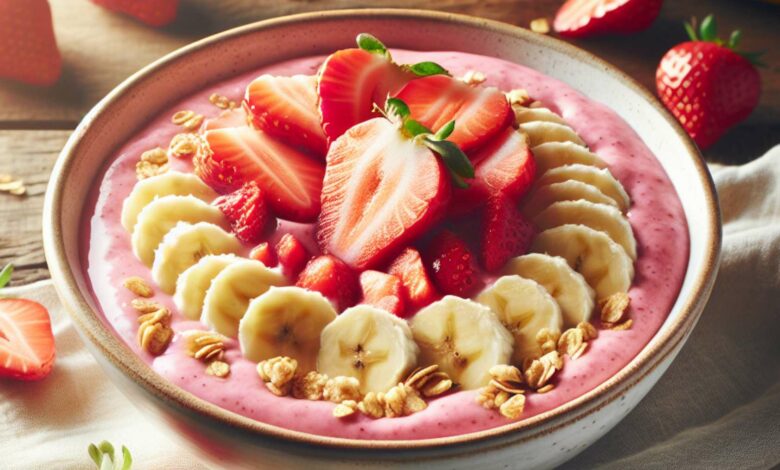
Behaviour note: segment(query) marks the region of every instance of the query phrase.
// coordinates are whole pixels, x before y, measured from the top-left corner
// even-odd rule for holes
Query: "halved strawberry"
[[[360,296],[360,285],[358,274],[344,262],[332,255],[321,255],[308,262],[298,278],[296,286],[319,292],[333,303],[338,312],[356,304]]]
[[[296,75],[292,76],[274,76],[265,74],[252,81],[247,87],[244,102],[258,128],[283,140],[306,148],[319,155],[324,156],[327,150],[327,140],[321,126],[318,106],[317,81],[315,76]]]
[[[471,156],[472,161],[476,163],[474,179],[468,181],[469,187],[463,190],[455,191],[450,206],[450,214],[463,214],[482,205],[491,197],[505,196],[514,200],[519,200],[529,190],[536,173],[536,165],[528,143],[527,136],[516,131],[512,127],[508,127],[493,139],[483,148]]]
[[[443,214],[450,197],[450,178],[447,171],[434,153],[421,143],[403,134],[396,125],[383,118],[375,118],[353,127],[331,144],[328,154],[321,198],[322,205],[317,236],[322,250],[338,257],[354,268],[360,270],[376,267],[385,262],[399,250],[433,225]]]
[[[360,282],[362,293],[362,298],[361,303],[371,305],[390,312],[402,318],[405,318],[405,303],[404,299],[403,286],[400,279],[396,276],[378,271],[370,270],[360,273]]]
[[[270,267],[274,267],[278,264],[278,260],[275,252],[270,246],[268,242],[262,242],[252,249],[249,254],[249,258],[262,262],[265,266]]]
[[[307,249],[296,237],[289,233],[282,236],[275,246],[276,253],[276,257],[282,269],[283,274],[289,279],[295,279],[304,267],[311,256]]]
[[[239,240],[250,244],[259,243],[267,227],[275,221],[266,204],[264,194],[255,181],[249,181],[236,191],[219,197],[212,203],[220,209],[230,223],[233,232]]]
[[[327,58],[321,69],[318,83],[319,107],[322,120],[322,128],[331,143],[353,126],[376,116],[373,110],[374,104],[383,105],[388,94],[393,95],[409,80],[415,76],[391,61],[390,55],[366,51],[358,48],[337,51]]]
[[[638,31],[648,28],[659,14],[663,0],[569,0],[561,6],[556,15],[553,25],[554,29],[563,36],[570,37],[583,37],[596,34],[609,33],[629,33]]]
[[[485,208],[482,224],[482,233],[480,251],[481,262],[485,270],[492,272],[501,269],[510,258],[528,253],[535,231],[533,224],[526,219],[521,212],[515,200],[507,197],[496,197],[490,199]]]
[[[48,375],[52,368],[55,357],[55,345],[48,311],[39,303],[24,299],[0,299],[0,378],[5,377],[21,380],[38,380]]]
[[[206,131],[205,138],[210,151],[202,152],[194,158],[195,170],[199,177],[217,191],[223,193],[233,191],[250,181],[256,181],[265,193],[267,202],[279,217],[299,222],[308,222],[314,220],[319,212],[319,201],[324,171],[324,165],[293,147],[274,139],[265,132],[246,126]]]
[[[445,230],[440,233],[431,240],[426,251],[426,263],[438,288],[444,293],[469,298],[479,286],[472,253],[466,244],[452,232]]]
[[[235,108],[222,111],[220,114],[215,117],[205,120],[203,127],[204,131],[224,128],[239,127],[247,125],[247,114],[245,110],[241,108]]]
[[[404,297],[408,302],[407,312],[410,313],[426,306],[440,298],[440,294],[434,285],[426,269],[419,252],[414,248],[408,246],[391,264],[386,272],[399,278],[402,284]]]
[[[510,106],[505,96],[496,88],[476,87],[446,75],[433,75],[414,80],[406,84],[396,96],[408,104],[412,117],[430,129],[438,129],[454,119],[457,127],[448,139],[460,146],[465,153],[477,148],[486,143],[510,124],[513,117]]]

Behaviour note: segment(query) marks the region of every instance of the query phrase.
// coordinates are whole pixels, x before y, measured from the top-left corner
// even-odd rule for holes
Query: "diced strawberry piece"
[[[553,25],[554,29],[563,36],[570,37],[583,37],[596,34],[611,33],[629,33],[643,30],[649,27],[659,14],[663,0],[569,0],[561,6],[556,15]]]
[[[279,264],[282,268],[283,274],[289,279],[295,279],[304,267],[311,257],[311,255],[305,247],[296,237],[288,233],[281,237],[275,246],[276,254]]]
[[[276,254],[269,244],[268,242],[262,242],[252,249],[249,254],[249,258],[262,262],[265,266],[270,267],[274,267],[277,265],[278,261]]]
[[[239,127],[247,125],[247,114],[245,110],[241,108],[235,108],[222,111],[218,116],[205,120],[203,127],[204,131],[226,128]]]
[[[213,203],[216,207],[220,209],[230,223],[233,232],[239,240],[249,244],[259,243],[267,227],[275,220],[267,207],[263,193],[255,181],[249,181],[239,189],[229,194],[218,197]]]
[[[331,143],[354,125],[377,116],[373,111],[374,103],[383,106],[388,95],[393,95],[408,81],[415,77],[412,73],[405,71],[386,56],[355,48],[338,51],[330,55],[322,65],[318,81],[319,107],[322,120],[322,128]]]
[[[439,299],[441,296],[437,290],[428,274],[419,252],[414,248],[409,247],[404,250],[390,265],[387,272],[394,275],[400,279],[403,289],[403,298],[407,299],[408,303],[407,312],[409,313],[420,309]]]
[[[27,0],[23,1],[0,1],[0,78],[7,78],[34,85],[46,86],[53,85],[61,76],[62,60],[56,43],[49,4],[46,0]]]
[[[491,197],[505,196],[514,200],[518,200],[527,193],[534,179],[536,172],[536,165],[528,144],[527,137],[512,128],[508,127],[472,156],[475,165],[475,178],[468,181],[469,185],[467,189],[454,191],[450,209],[450,214],[463,214],[482,205]]]
[[[323,255],[310,260],[298,278],[296,286],[319,292],[333,303],[338,312],[356,304],[360,296],[360,284],[358,274],[344,262],[331,255]]]
[[[210,151],[202,152],[194,160],[196,172],[201,179],[219,192],[229,192],[237,189],[249,181],[255,181],[265,194],[267,203],[279,217],[299,222],[310,222],[316,218],[320,208],[320,195],[324,170],[324,165],[295,148],[272,138],[266,133],[247,126],[210,130],[204,134]]]
[[[400,279],[396,276],[378,271],[370,270],[360,273],[360,281],[362,292],[362,298],[361,303],[371,305],[390,312],[402,318],[405,318],[405,303],[404,299],[403,286]]]
[[[131,16],[149,25],[157,27],[164,26],[170,23],[176,18],[179,0],[91,0],[96,4],[100,5],[108,9]]]
[[[55,345],[48,311],[40,304],[26,299],[0,299],[0,378],[5,377],[21,380],[38,380],[48,375],[52,368],[55,357]]]
[[[301,146],[323,156],[327,151],[327,140],[321,125],[318,105],[317,80],[315,76],[296,75],[291,77],[283,76],[274,76],[265,74],[252,81],[247,88],[244,102],[258,128],[286,142]]]
[[[468,298],[478,287],[477,274],[475,270],[473,256],[467,245],[453,233],[445,230],[432,239],[426,254],[426,263],[430,268],[434,282],[443,293]]]
[[[505,96],[497,89],[470,85],[446,75],[433,75],[411,81],[396,95],[408,105],[412,117],[430,129],[436,131],[453,119],[456,123],[455,130],[447,139],[459,145],[464,152],[469,152],[487,143],[490,139],[508,126],[513,118],[510,106]]]
[[[322,205],[317,236],[322,251],[337,256],[355,269],[362,270],[379,266],[434,224],[444,214],[450,197],[450,176],[434,153],[424,146],[404,137],[396,126],[383,118],[376,118],[353,127],[331,145],[327,158],[327,166],[322,193]]]
[[[510,258],[527,253],[536,231],[532,223],[524,217],[514,200],[504,197],[497,197],[489,200],[485,208],[482,226],[481,250],[480,254],[482,264],[486,271],[492,272],[501,269]]]

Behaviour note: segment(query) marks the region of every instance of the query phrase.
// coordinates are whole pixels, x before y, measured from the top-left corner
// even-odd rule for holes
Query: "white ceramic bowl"
[[[260,22],[215,35],[176,51],[133,75],[105,97],[84,119],[66,144],[55,166],[45,202],[44,233],[46,257],[59,294],[85,342],[111,378],[136,403],[207,460],[219,466],[257,467],[317,466],[321,468],[369,464],[390,466],[404,464],[428,468],[473,468],[479,465],[541,468],[563,463],[609,431],[641,400],[669,366],[693,328],[709,296],[719,261],[720,218],[711,178],[694,144],[653,96],[628,77],[600,59],[561,41],[497,22],[450,14],[404,10],[354,10],[304,14]],[[654,338],[628,365],[606,382],[578,398],[555,409],[509,425],[472,434],[419,441],[362,441],[321,437],[270,426],[230,412],[199,399],[162,379],[114,335],[98,314],[81,266],[80,245],[81,219],[90,186],[97,184],[100,172],[113,150],[167,105],[211,83],[284,59],[328,52],[352,45],[357,32],[371,31],[392,47],[411,49],[454,50],[493,56],[535,68],[610,106],[631,125],[660,160],[680,196],[690,229],[690,258],[682,289],[670,315]]]

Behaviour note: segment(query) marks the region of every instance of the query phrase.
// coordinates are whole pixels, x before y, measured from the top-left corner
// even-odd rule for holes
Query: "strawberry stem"
[[[392,61],[388,48],[377,38],[369,33],[359,33],[356,38],[356,42],[359,48],[371,53],[381,55]],[[443,67],[435,62],[428,61],[424,61],[415,64],[399,66],[404,70],[412,73],[419,77],[423,77],[440,74],[450,76],[452,75]]]
[[[14,269],[14,264],[7,264],[0,272],[0,289],[6,286],[10,280]]]
[[[708,14],[702,21],[697,29],[697,20],[695,17],[689,22],[684,23],[684,27],[687,34],[692,41],[698,41],[711,42],[731,50],[744,58],[756,66],[765,66],[760,60],[761,55],[763,55],[765,51],[755,52],[738,51],[737,48],[741,40],[742,35],[741,30],[735,30],[730,34],[729,38],[726,42],[717,36],[717,24],[713,14]]]

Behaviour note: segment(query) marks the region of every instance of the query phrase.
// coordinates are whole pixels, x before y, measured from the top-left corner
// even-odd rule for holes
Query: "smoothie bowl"
[[[174,434],[219,466],[409,464],[450,468],[481,463],[534,467],[560,464],[602,436],[638,403],[665,371],[691,331],[709,295],[718,261],[721,225],[711,180],[694,146],[653,97],[611,66],[567,44],[507,25],[460,16],[421,11],[363,10],[300,15],[256,23],[211,37],[169,55],[129,78],[91,111],[71,137],[54,169],[44,214],[46,256],[59,293],[88,346],[120,388]]]

